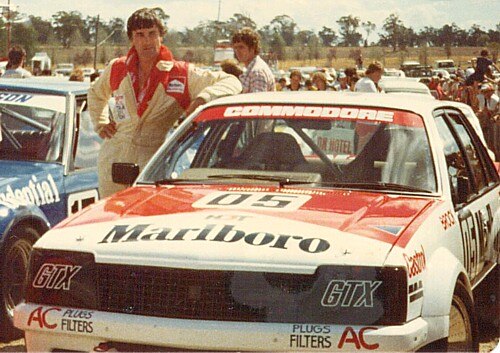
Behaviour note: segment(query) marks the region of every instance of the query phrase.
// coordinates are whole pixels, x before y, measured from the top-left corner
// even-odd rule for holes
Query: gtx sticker
[[[236,106],[225,108],[224,117],[242,117],[265,116],[290,117],[308,117],[337,118],[354,119],[374,121],[392,122],[394,117],[394,112],[369,109],[347,108],[330,107],[308,106],[285,106],[277,105],[273,106],[265,105],[254,105],[250,106]]]
[[[46,328],[51,330],[56,328],[59,325],[55,322],[47,320],[47,314],[53,311],[60,311],[63,309],[57,307],[45,309],[44,311],[42,305],[31,312],[29,317],[28,320],[27,325],[31,327],[32,323],[38,323],[38,324],[41,329]]]
[[[81,268],[81,266],[78,266],[59,264],[46,263],[41,266],[34,279],[31,285],[35,288],[41,288],[59,290],[61,289],[65,290],[69,290],[71,286],[71,280],[78,272]]]
[[[278,249],[287,249],[291,247],[297,247],[301,250],[308,253],[319,253],[328,250],[330,246],[329,242],[320,238],[306,238],[301,236],[281,234],[274,234],[262,231],[250,233],[237,229],[235,225],[221,225],[209,224],[204,226],[204,228],[180,228],[160,227],[150,224],[139,224],[134,226],[126,225],[115,225],[98,244],[151,241],[210,241],[224,243],[230,243],[239,242],[254,246],[265,246]]]
[[[59,191],[52,175],[50,173],[46,176],[46,180],[38,180],[36,176],[32,174],[30,181],[25,185],[17,188],[13,188],[8,184],[4,192],[0,192],[0,203],[15,208],[24,205],[34,204],[40,206],[48,204],[52,204],[60,201],[60,196]]]
[[[405,254],[403,254],[408,270],[409,278],[411,278],[417,275],[418,275],[424,271],[426,267],[426,259],[423,247],[421,245],[421,251],[415,251],[413,255],[409,256]]]
[[[382,281],[344,280],[332,280],[328,285],[321,302],[322,306],[327,307],[334,307],[338,306],[345,307],[373,307],[373,297],[376,290],[381,285]]]
[[[312,197],[309,195],[302,195],[275,193],[262,193],[240,192],[216,192],[208,195],[195,202],[192,206],[195,208],[221,208],[257,209],[287,210],[297,210]]]

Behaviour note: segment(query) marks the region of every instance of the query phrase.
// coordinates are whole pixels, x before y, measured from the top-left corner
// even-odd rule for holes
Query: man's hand
[[[116,127],[116,123],[113,121],[111,121],[111,122],[103,126],[102,127],[99,131],[99,135],[102,139],[111,138],[113,137],[117,130]]]
[[[199,97],[192,101],[191,103],[185,112],[186,116],[188,116],[198,107],[206,103],[207,102],[203,99]]]

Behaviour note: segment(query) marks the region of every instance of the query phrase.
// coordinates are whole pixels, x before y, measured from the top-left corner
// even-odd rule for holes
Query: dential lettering
[[[201,228],[180,228],[154,227],[150,224],[140,224],[135,226],[123,225],[115,225],[102,240],[98,244],[125,242],[150,241],[209,241],[230,243],[241,242],[254,246],[267,246],[271,248],[286,249],[290,246],[298,246],[300,250],[309,253],[318,253],[326,251],[330,246],[329,242],[320,238],[305,238],[300,236],[259,232],[247,233],[241,230],[235,229],[233,225],[217,225],[209,224]]]

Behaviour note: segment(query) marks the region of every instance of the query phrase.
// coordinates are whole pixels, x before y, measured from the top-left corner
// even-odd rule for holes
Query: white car
[[[379,85],[385,93],[415,93],[427,95],[432,97],[431,91],[426,84],[417,81],[419,79],[400,77],[387,77],[383,76],[379,83]]]
[[[437,100],[369,93],[303,92],[294,95],[277,92],[239,95],[210,102],[188,117],[167,139],[138,177],[137,165],[114,164],[114,181],[134,186],[92,205],[56,226],[34,244],[26,286],[25,300],[15,308],[14,325],[25,331],[27,351],[188,351],[409,351],[429,349],[478,351],[478,312],[474,309],[475,289],[497,266],[500,222],[500,176],[463,111]]]

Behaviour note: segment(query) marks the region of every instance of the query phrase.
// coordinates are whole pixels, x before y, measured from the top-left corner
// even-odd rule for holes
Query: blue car
[[[80,210],[98,199],[97,157],[102,139],[94,132],[87,107],[87,94],[89,83],[43,78],[31,79],[0,79],[0,281],[1,287],[0,316],[0,340],[14,339],[19,333],[12,324],[14,307],[23,298],[24,282],[30,253],[33,243],[50,228],[68,216]]]

